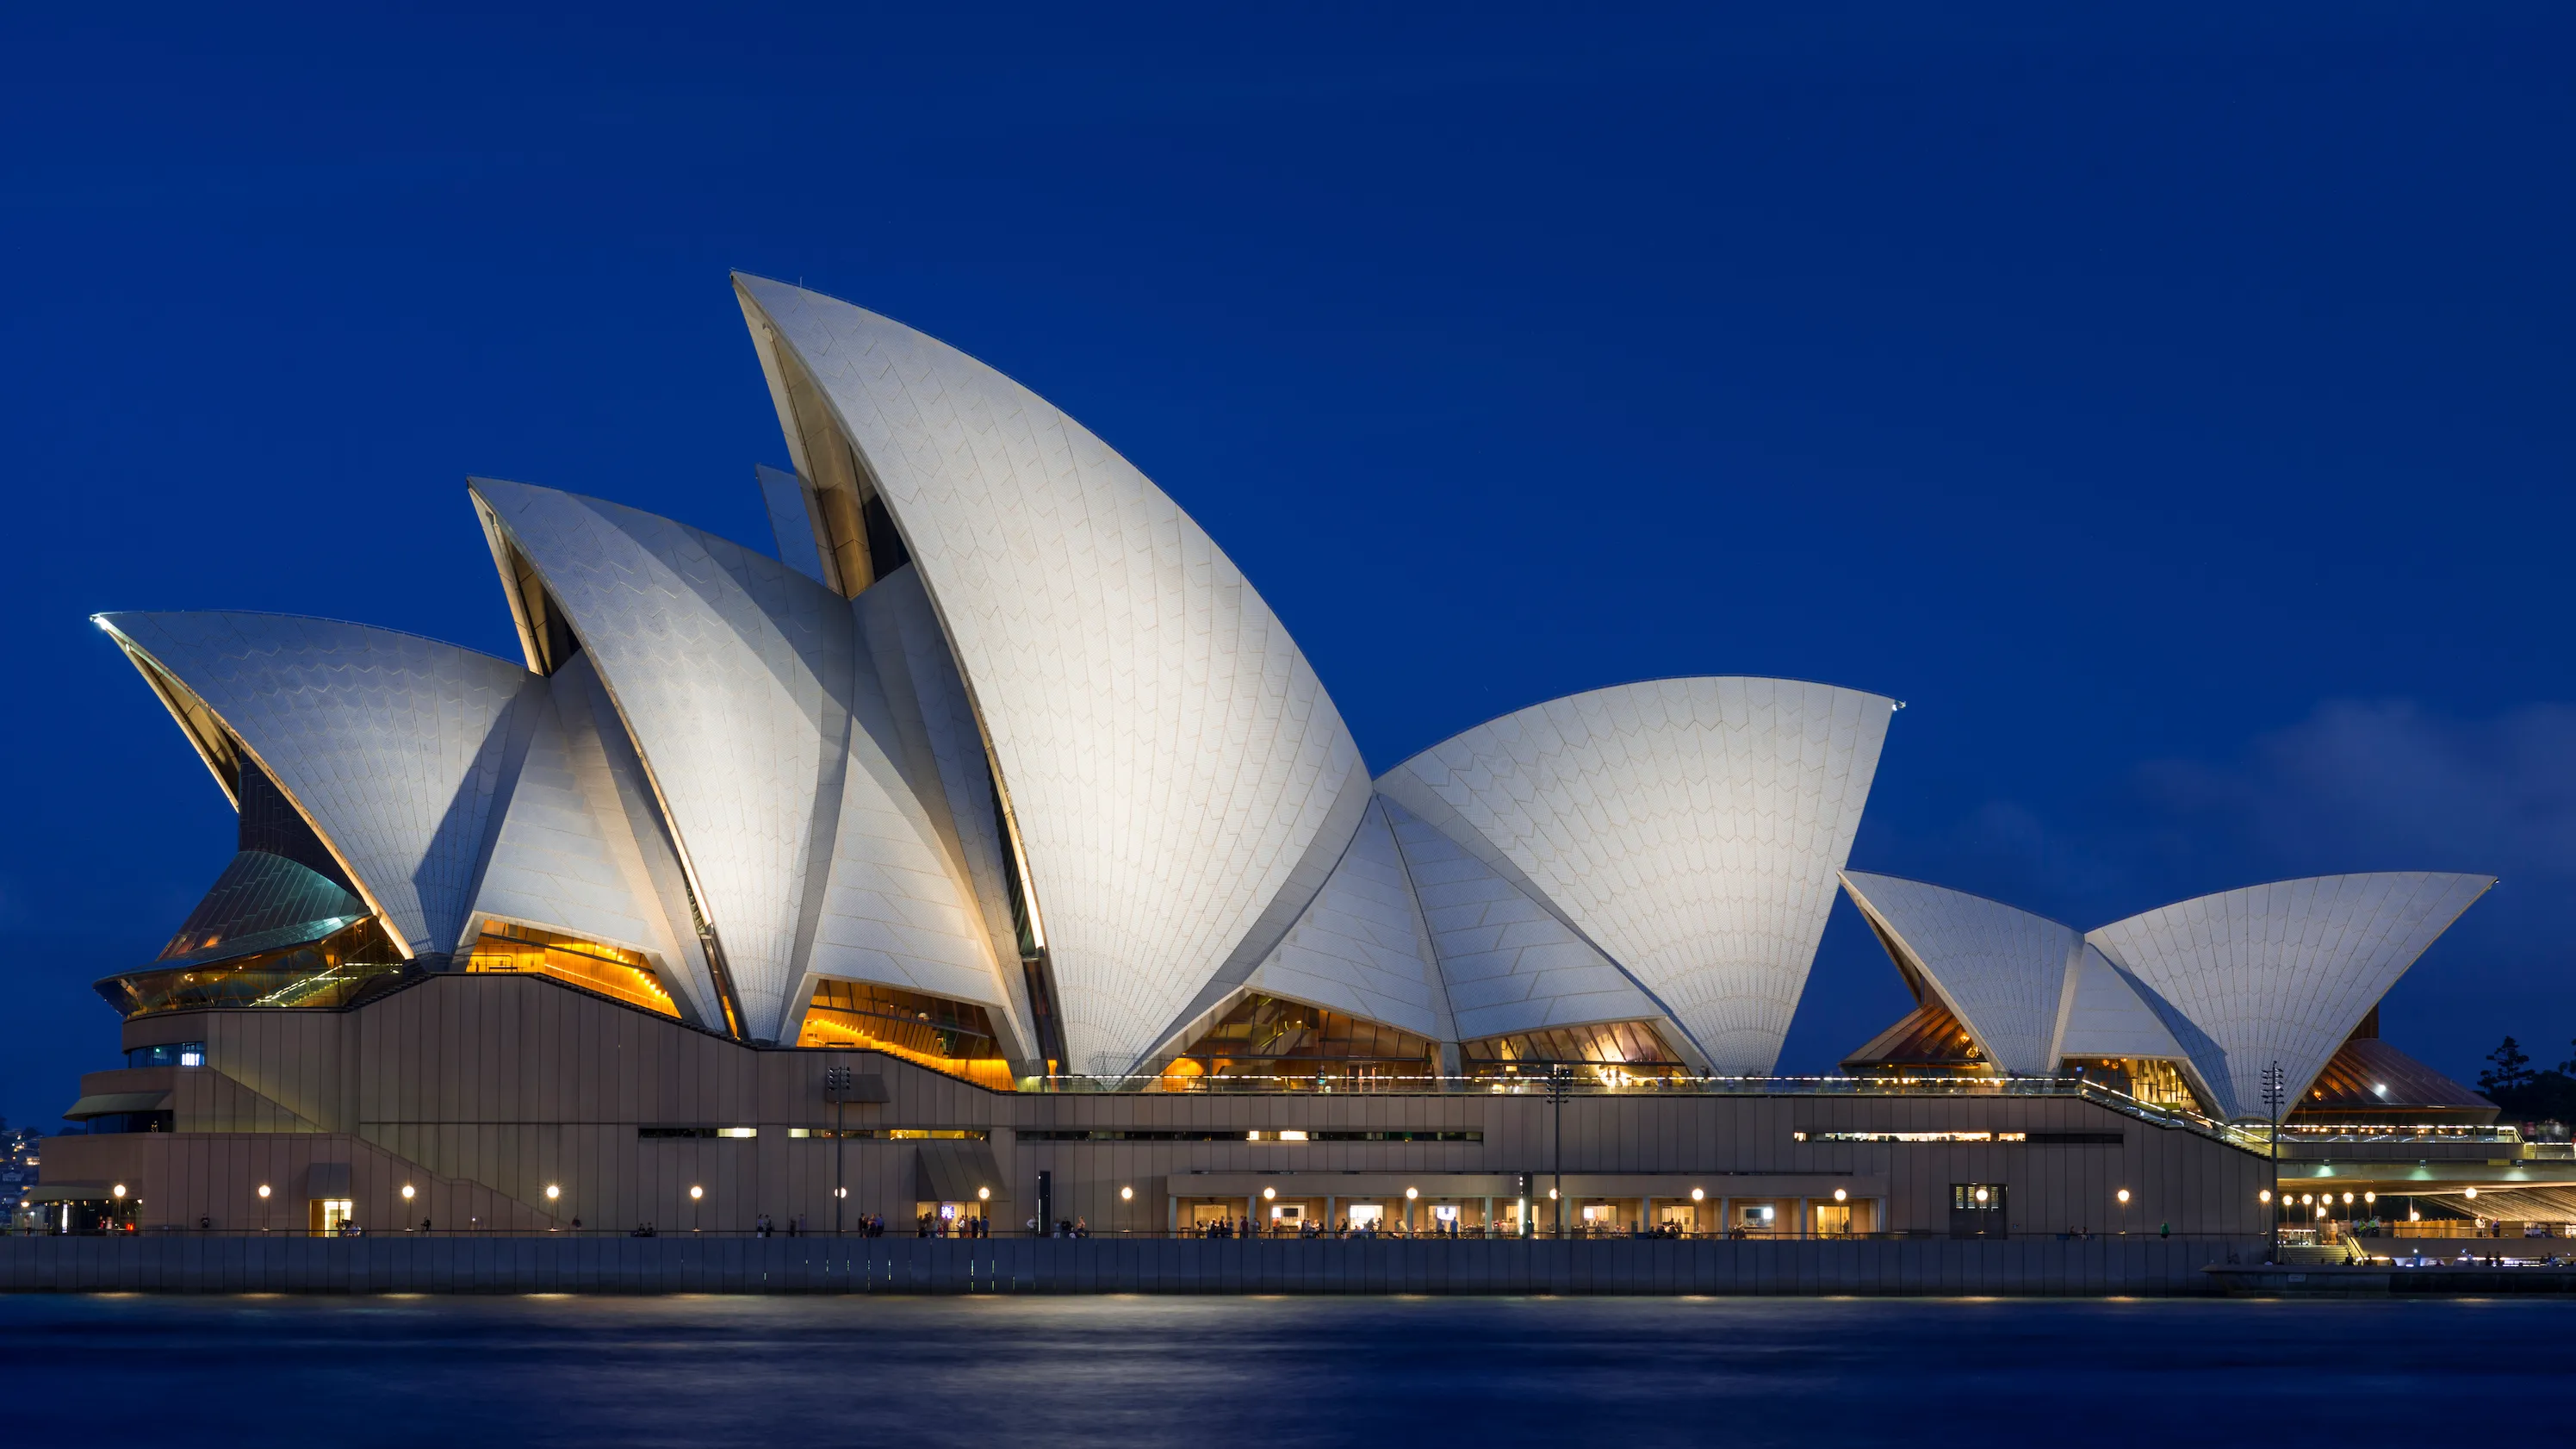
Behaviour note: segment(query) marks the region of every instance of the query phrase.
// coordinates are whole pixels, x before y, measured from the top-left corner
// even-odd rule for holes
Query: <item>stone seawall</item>
[[[2130,1238],[1983,1240],[1907,1239],[1844,1241],[1452,1241],[964,1240],[707,1237],[345,1237],[145,1236],[0,1238],[0,1291],[388,1293],[971,1293],[1761,1295],[2176,1295],[2214,1292],[2208,1264],[2261,1261],[2260,1240]]]

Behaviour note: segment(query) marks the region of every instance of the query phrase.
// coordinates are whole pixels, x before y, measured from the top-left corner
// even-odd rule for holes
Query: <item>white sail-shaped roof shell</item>
[[[475,893],[494,802],[511,762],[511,713],[523,700],[544,707],[537,679],[515,663],[417,636],[338,621],[252,613],[107,614],[98,620],[140,664],[147,660],[210,709],[296,805],[409,955],[444,955],[455,951]]]
[[[1903,953],[1905,967],[1923,980],[1969,1031],[1990,1063],[2009,1074],[2054,1074],[2060,1063],[2055,1049],[2068,968],[2085,947],[2075,929],[1982,897],[1899,878],[1846,871],[1840,874],[1847,893],[1884,936]]]
[[[2165,1060],[2191,1065],[2171,1032],[2122,975],[2073,928],[1986,898],[1897,877],[1843,871],[1844,888],[1894,953],[1905,973],[1942,1002],[1971,1034],[1989,1062],[2007,1073],[2033,1075],[2059,1073],[2068,1058],[2092,1057]]]
[[[1385,810],[1372,804],[1343,857],[1307,909],[1245,983],[1247,988],[1391,1025],[1437,1042],[1454,1040],[1456,1035],[1429,938]]]
[[[2156,1059],[2177,1062],[2196,1080],[2199,1072],[2164,1021],[2099,949],[2086,943],[2071,968],[2060,1010],[2056,1058]]]
[[[2433,941],[2495,882],[2486,875],[2391,872],[2307,878],[2251,887],[2176,903],[2094,930],[2086,939],[2142,989],[2216,1095],[2219,1114],[2240,1119],[2267,1116],[2261,1077],[2276,1061],[2284,1072],[2288,1106],[2293,1106],[2357,1025]]]
[[[1268,954],[1349,842],[1369,793],[1358,751],[1313,670],[1250,583],[1192,519],[1113,449],[1032,392],[975,359],[878,315],[786,285],[743,276],[737,286],[774,382],[790,361],[816,382],[918,566],[976,705],[1019,838],[1057,991],[1071,1069],[1117,1076],[1142,1061],[1213,979]]]
[[[697,1024],[721,1030],[725,1019],[689,910],[681,874],[647,779],[587,654],[576,654],[543,683],[546,706],[535,713],[473,913],[640,951],[650,960],[686,1016]]]
[[[1664,1011],[1622,971],[1543,906],[1466,847],[1385,797],[1379,799],[1419,906],[1459,1042],[1558,1028],[1641,1019],[1669,1025]],[[1698,1055],[1687,1039],[1671,1042],[1691,1060]]]
[[[747,1035],[760,1040],[791,1039],[818,976],[877,981],[1008,1010],[983,926],[938,849],[935,832],[869,723],[886,709],[860,653],[850,602],[779,562],[663,518],[556,491],[477,479],[474,491],[568,617],[640,751],[732,980]]]
[[[1883,744],[1893,702],[1878,695],[1818,684],[1747,678],[1682,678],[1619,686],[1547,702],[1492,721],[1432,747],[1379,778],[1380,791],[1457,840],[1534,897],[1660,1001],[1720,1073],[1758,1075],[1771,1072],[1824,928]]]

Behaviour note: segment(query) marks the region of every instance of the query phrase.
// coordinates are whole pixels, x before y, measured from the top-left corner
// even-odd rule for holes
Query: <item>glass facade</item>
[[[2065,1070],[2152,1106],[2198,1113],[2203,1108],[2175,1063],[2161,1059],[2111,1058],[2068,1059],[2062,1064]]]
[[[205,1064],[204,1044],[200,1042],[182,1042],[131,1048],[126,1052],[126,1067],[131,1068],[162,1067],[199,1067]]]
[[[1189,1090],[1205,1079],[1273,1079],[1280,1090],[1314,1089],[1353,1090],[1399,1078],[1427,1078],[1438,1074],[1438,1044],[1382,1023],[1256,993],[1247,996],[1163,1070],[1159,1085],[1165,1090]]]
[[[987,1012],[982,1007],[878,985],[827,980],[817,984],[797,1044],[808,1048],[860,1048],[874,1050],[996,1090],[1011,1090],[1016,1084]]]
[[[640,953],[514,923],[487,918],[470,952],[467,971],[479,974],[542,974],[640,1009],[675,1018],[679,1016],[677,1006],[646,957]]]
[[[96,981],[93,988],[126,1018],[179,1010],[217,1008],[334,1009],[355,1005],[394,988],[404,979],[408,964],[371,916],[310,944],[218,962],[125,973]]]
[[[1691,1073],[1650,1021],[1624,1021],[1490,1037],[1461,1043],[1461,1066],[1470,1077],[1517,1076],[1535,1065],[1574,1064],[1581,1073],[1613,1087],[1641,1079],[1680,1078]]]

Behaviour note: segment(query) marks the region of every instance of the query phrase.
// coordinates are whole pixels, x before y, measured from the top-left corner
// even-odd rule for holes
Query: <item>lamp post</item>
[[[704,1194],[703,1187],[699,1185],[692,1185],[689,1190],[689,1196],[692,1202],[693,1216],[693,1234],[702,1231],[702,1218],[700,1214],[700,1206]]]
[[[2273,1203],[2279,1204],[2279,1133],[2283,1108],[2286,1098],[2285,1073],[2276,1059],[2264,1069],[2262,1076],[2262,1095],[2270,1121],[2270,1163]],[[2278,1213],[2276,1208],[2270,1230],[2271,1247],[2264,1261],[2268,1264],[2277,1259],[2278,1237]]]
[[[1554,1182],[1550,1195],[1553,1206],[1552,1236],[1562,1239],[1565,1226],[1562,1193],[1562,1109],[1571,1087],[1573,1074],[1571,1068],[1563,1063],[1550,1063],[1547,1077],[1547,1088],[1554,1119]]]
[[[843,1201],[846,1196],[844,1173],[845,1151],[845,1104],[852,1081],[852,1070],[844,1065],[827,1066],[824,1083],[826,1099],[835,1107],[835,1215],[834,1232],[836,1237],[843,1233]]]

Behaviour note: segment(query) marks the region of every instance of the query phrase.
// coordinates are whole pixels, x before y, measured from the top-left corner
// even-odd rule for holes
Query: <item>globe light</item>
[[[1978,1187],[1974,1193],[1974,1200],[1982,1204],[1989,1199],[1989,1190],[1984,1187]]]
[[[1694,1187],[1690,1191],[1690,1198],[1695,1204],[1705,1200],[1704,1188]]]
[[[1262,1192],[1262,1196],[1265,1201],[1275,1200],[1276,1196],[1276,1191],[1275,1187],[1265,1186]]]
[[[561,1191],[559,1185],[549,1184],[545,1189],[545,1196],[550,1202],[560,1199]]]
[[[268,1199],[271,1195],[271,1189],[269,1185],[265,1184],[260,1184],[257,1189],[257,1195],[263,1199]]]
[[[127,1194],[126,1186],[120,1182],[112,1186],[112,1197],[122,1200]]]
[[[991,1196],[991,1191],[989,1187],[979,1187],[977,1191],[978,1201],[989,1201]]]
[[[843,1187],[836,1187],[835,1192],[836,1197],[844,1199],[847,1197],[847,1189],[844,1185]]]
[[[1134,1194],[1133,1186],[1122,1186],[1120,1190],[1120,1196],[1122,1201],[1132,1201]]]
[[[2258,1201],[2265,1204],[2269,1204],[2272,1201],[2273,1193],[2268,1189],[2258,1191]]]
[[[1552,1187],[1549,1191],[1548,1196],[1551,1201],[1557,1200],[1559,1196],[1558,1190]]]
[[[1408,1186],[1404,1191],[1405,1198],[1409,1201],[1417,1200],[1419,1196],[1418,1189],[1414,1187]]]
[[[2365,1192],[2363,1195],[2364,1202],[2370,1204],[2375,1204],[2376,1196],[2375,1192]]]
[[[2342,1201],[2347,1205],[2354,1203],[2354,1194],[2348,1191],[2342,1194]]]
[[[400,1194],[407,1203],[415,1197],[416,1190],[413,1185],[406,1183],[400,1188]]]
[[[703,1198],[704,1191],[702,1186],[692,1185],[689,1190],[689,1195],[694,1202]]]
[[[2116,1195],[2117,1201],[2125,1206],[2130,1200],[2131,1195],[2128,1189],[2122,1188],[2117,1191]]]
[[[1834,1191],[1833,1195],[1834,1199],[1838,1204],[1847,1201],[1848,1195],[1847,1190],[1843,1188],[1837,1187]]]
[[[2473,1186],[2464,1189],[2464,1197],[2473,1200],[2479,1196],[2479,1189]]]

